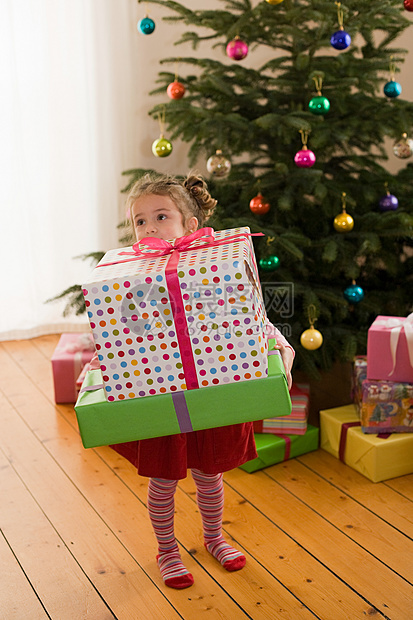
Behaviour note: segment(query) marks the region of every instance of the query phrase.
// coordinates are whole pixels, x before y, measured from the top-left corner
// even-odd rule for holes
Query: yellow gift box
[[[359,418],[355,404],[346,406],[320,411],[320,447],[328,452],[362,474],[372,481],[377,482],[413,473],[413,434],[400,434],[396,433],[380,436],[363,433],[359,424]]]

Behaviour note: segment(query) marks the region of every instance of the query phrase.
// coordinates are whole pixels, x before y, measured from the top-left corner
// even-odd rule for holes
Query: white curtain
[[[44,304],[46,300],[73,284],[80,283],[90,270],[90,264],[73,259],[80,254],[117,247],[119,243],[117,226],[122,216],[123,198],[119,190],[126,184],[121,171],[137,165],[136,148],[138,131],[133,93],[136,70],[136,4],[129,0],[2,0],[0,7],[0,203],[1,215],[0,246],[1,275],[0,294],[0,340],[31,337],[37,334],[80,329],[74,317],[62,320],[62,304]],[[86,328],[85,316],[79,326]]]

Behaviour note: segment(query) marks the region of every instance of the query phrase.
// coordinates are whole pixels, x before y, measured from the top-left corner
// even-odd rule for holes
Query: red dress
[[[257,457],[252,422],[245,423],[169,436],[135,441],[110,446],[134,465],[142,476],[175,480],[182,479],[187,476],[187,469],[197,469],[208,474],[215,474],[227,471],[237,467],[248,461]],[[268,337],[276,337],[278,343],[293,348],[277,329],[268,322],[269,328]],[[99,362],[96,354],[91,362],[91,368],[99,368]]]
[[[255,445],[252,422],[157,438],[135,441],[110,446],[117,452],[129,460],[137,469],[139,474],[143,476],[176,480],[186,478],[188,469],[197,469],[205,473],[214,474],[230,470],[252,459],[257,457]]]

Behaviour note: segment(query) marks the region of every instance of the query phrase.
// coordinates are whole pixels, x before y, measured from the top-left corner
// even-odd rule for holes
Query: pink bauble
[[[299,167],[306,168],[311,167],[315,164],[316,158],[314,153],[310,149],[305,148],[297,152],[294,158],[295,164]]]
[[[228,56],[234,60],[241,60],[247,56],[248,52],[248,47],[247,43],[242,40],[238,37],[234,37],[236,38],[229,42],[226,48],[226,52]]]

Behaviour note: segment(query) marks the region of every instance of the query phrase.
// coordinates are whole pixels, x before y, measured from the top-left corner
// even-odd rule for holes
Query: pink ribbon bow
[[[180,251],[185,251],[191,248],[202,248],[208,246],[215,242],[214,230],[209,227],[205,227],[187,235],[175,239],[171,242],[154,237],[146,237],[132,245],[134,256],[147,257],[149,254],[153,256],[162,256],[170,254],[175,250]],[[131,255],[132,253],[123,252],[123,256],[127,254]],[[197,243],[199,240],[204,243]]]
[[[170,242],[156,237],[146,237],[132,245],[133,252],[119,252],[117,256],[126,256],[130,257],[123,260],[118,260],[108,263],[99,263],[96,267],[103,267],[115,265],[153,256],[159,257],[173,254],[176,249],[178,253],[192,249],[201,249],[215,245],[224,245],[230,242],[244,237],[261,236],[265,236],[264,233],[239,233],[217,240],[215,239],[214,230],[209,227],[205,227],[187,235],[175,239]]]

